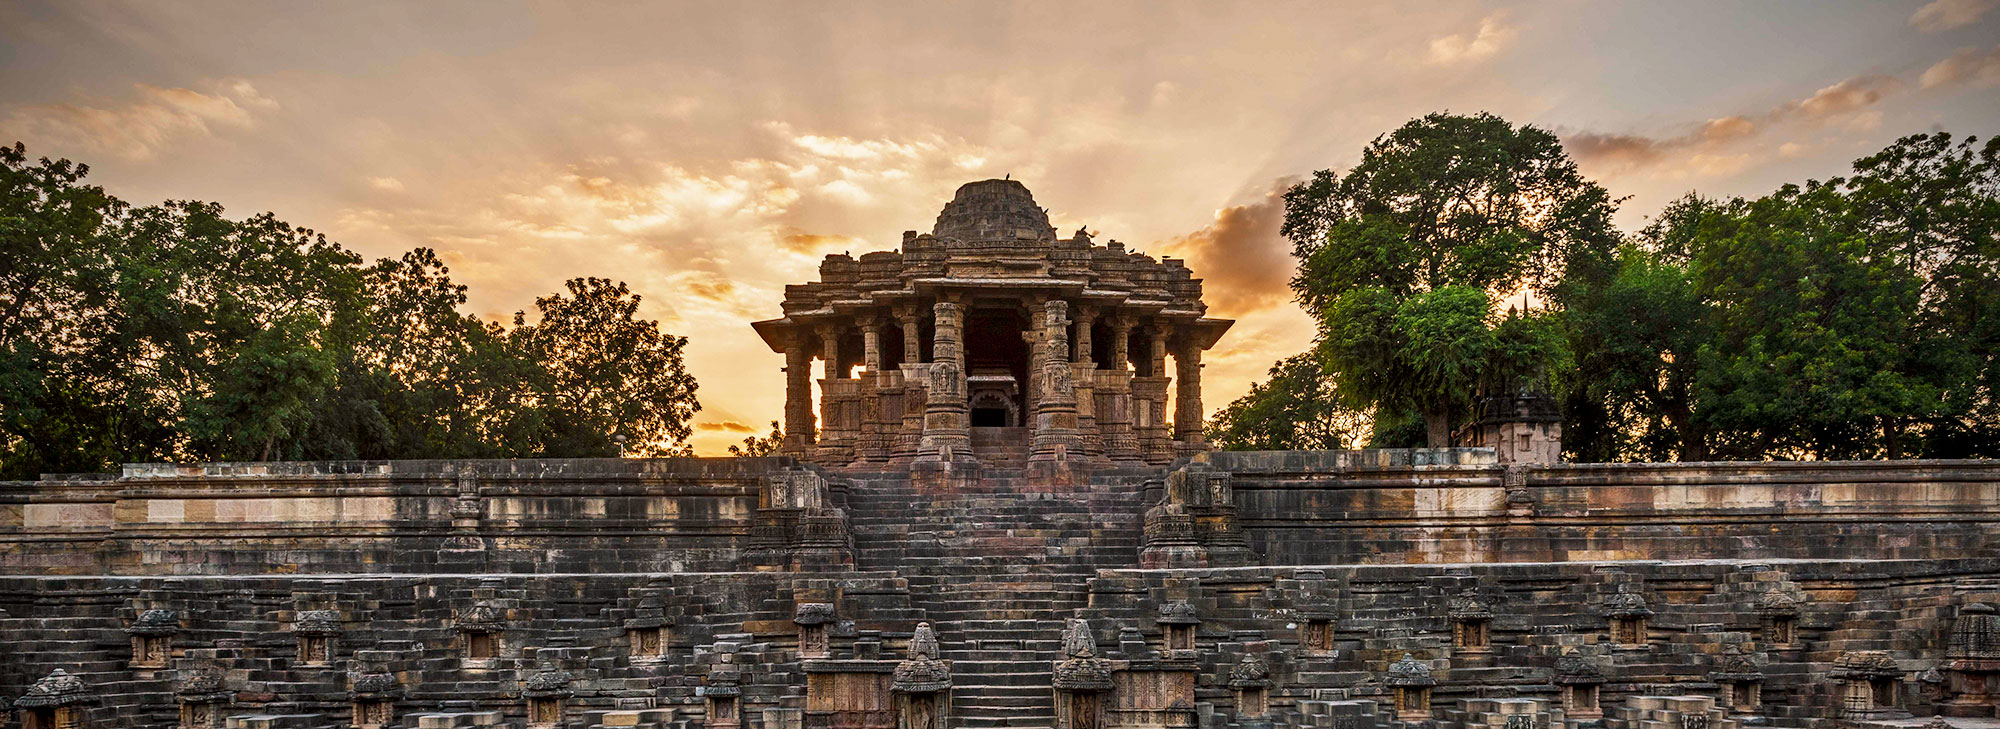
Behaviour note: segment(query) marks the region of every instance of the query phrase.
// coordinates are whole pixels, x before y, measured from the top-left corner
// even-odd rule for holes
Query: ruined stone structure
[[[1056,242],[1023,188],[1004,181],[968,185],[929,236],[911,236],[902,253],[831,259],[822,283],[791,289],[784,319],[759,324],[788,359],[790,455],[735,459],[158,464],[0,485],[0,706],[6,727],[285,729],[463,727],[746,729],[1166,729],[1686,729],[1992,726],[2000,693],[2000,464],[1985,462],[1560,464],[1547,457],[1561,426],[1525,399],[1481,411],[1487,447],[1435,450],[1219,453],[1167,425],[1157,351],[1189,351],[1175,379],[1198,380],[1198,355],[1224,324],[1200,316],[1199,285],[1184,269],[1076,239]],[[823,427],[815,428],[807,373],[815,356],[834,363]],[[967,355],[1008,341],[1013,359]]]
[[[1059,240],[1046,212],[1019,181],[989,180],[964,185],[942,210],[931,233],[905,232],[900,251],[828,256],[820,266],[820,282],[787,287],[782,318],[757,322],[755,328],[774,351],[786,355],[785,452],[818,464],[836,466],[916,462],[947,471],[952,463],[1081,460],[1162,464],[1203,450],[1200,359],[1233,322],[1205,316],[1200,283],[1181,262],[1126,251],[1116,240],[1099,246],[1085,229]],[[813,414],[811,364],[821,362],[819,423]]]

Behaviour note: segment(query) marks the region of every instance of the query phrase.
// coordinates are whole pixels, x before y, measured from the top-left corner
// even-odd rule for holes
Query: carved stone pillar
[[[1157,324],[1148,327],[1146,357],[1147,367],[1144,377],[1134,377],[1132,402],[1136,412],[1134,419],[1140,449],[1145,460],[1152,463],[1169,463],[1174,456],[1172,440],[1166,425],[1165,407],[1169,380],[1165,372],[1166,334]]]
[[[845,377],[845,373],[840,369],[839,344],[841,332],[840,327],[831,325],[823,325],[817,328],[817,332],[821,340],[821,355],[826,364],[825,369],[825,379],[841,379]]]
[[[913,364],[922,362],[921,349],[921,317],[918,311],[913,308],[899,310],[897,316],[903,339],[903,364]]]
[[[934,305],[933,355],[929,370],[924,429],[919,458],[926,461],[973,461],[970,445],[967,387],[962,339],[963,307],[955,302],[941,301]]]
[[[813,415],[810,372],[812,359],[811,338],[804,329],[795,329],[789,333],[786,344],[786,374],[785,435],[783,449],[785,453],[802,457],[808,453],[815,441],[815,423]]]
[[[860,432],[860,424],[855,417],[855,408],[850,405],[858,399],[858,382],[847,378],[841,363],[840,342],[844,326],[831,324],[818,327],[817,332],[821,341],[821,354],[826,364],[825,378],[821,381],[821,428],[819,446],[817,453],[819,461],[827,465],[846,465],[855,457],[854,448]]]
[[[870,317],[862,322],[863,334],[864,365],[866,371],[872,373],[880,371],[882,367],[881,344],[880,339],[882,324],[879,318]]]
[[[917,456],[923,435],[926,403],[927,365],[922,364],[921,331],[921,311],[913,306],[897,310],[898,323],[901,328],[904,346],[901,367],[903,383],[901,423],[891,447],[891,458],[906,459]]]
[[[1139,459],[1140,453],[1139,443],[1134,433],[1132,389],[1128,342],[1134,323],[1129,317],[1119,316],[1111,319],[1110,325],[1112,340],[1109,360],[1098,378],[1103,389],[1099,399],[1102,404],[1095,413],[1102,438],[1104,453],[1114,460],[1127,461]]]
[[[1076,395],[1067,358],[1068,340],[1068,302],[1056,298],[1045,303],[1041,310],[1040,367],[1041,375],[1034,409],[1036,418],[1030,461],[1064,460],[1080,451],[1080,440],[1078,435]]]
[[[1079,306],[1075,326],[1075,353],[1071,366],[1075,391],[1080,449],[1084,455],[1095,456],[1104,453],[1104,443],[1098,416],[1099,402],[1098,392],[1099,372],[1094,361],[1092,331],[1098,313],[1094,306]]]
[[[1183,455],[1206,450],[1201,393],[1201,349],[1193,342],[1183,341],[1176,355],[1177,381],[1175,424],[1175,439],[1178,452]]]

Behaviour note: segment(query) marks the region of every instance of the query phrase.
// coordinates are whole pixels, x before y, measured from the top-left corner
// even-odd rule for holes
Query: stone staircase
[[[1706,696],[1684,695],[1680,696],[1635,696],[1627,698],[1621,706],[1607,707],[1605,729],[1738,729],[1738,723],[1729,717],[1728,709],[1717,707],[1715,698]]]
[[[970,729],[1052,726],[1051,667],[1060,654],[1060,625],[1087,601],[1087,581],[1100,569],[1136,566],[1143,483],[1149,471],[1097,473],[1087,484],[1040,492],[1021,469],[994,467],[989,460],[981,469],[981,477],[948,493],[916,493],[909,478],[883,477],[854,485],[848,507],[855,540],[857,568],[868,570],[896,570],[908,580],[914,606],[921,608],[937,630],[943,657],[952,663],[954,682],[953,725]]]
[[[1468,729],[1549,729],[1564,727],[1564,715],[1560,707],[1551,707],[1547,700],[1527,698],[1478,698],[1461,700],[1458,707],[1442,711],[1443,725]]]
[[[1008,469],[1021,467],[1025,465],[1030,454],[1031,445],[1029,429],[1024,427],[1008,428],[971,428],[970,435],[974,454],[986,467]]]

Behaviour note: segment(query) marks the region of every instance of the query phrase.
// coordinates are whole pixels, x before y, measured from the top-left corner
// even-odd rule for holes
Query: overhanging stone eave
[[[785,352],[784,334],[800,324],[789,317],[752,322],[751,326],[772,351],[781,354]]]

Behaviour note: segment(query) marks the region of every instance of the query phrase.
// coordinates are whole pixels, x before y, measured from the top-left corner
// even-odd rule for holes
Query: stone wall
[[[785,536],[758,533],[757,517],[795,521],[797,507],[832,505],[825,492],[796,495],[799,504],[772,503],[772,485],[807,472],[790,458],[638,460],[604,459],[493,461],[428,461],[174,465],[134,464],[121,474],[52,478],[37,482],[0,483],[0,569],[9,574],[236,575],[290,573],[665,572],[749,568],[758,565],[760,542]]]
[[[1424,563],[1739,558],[1867,558],[1900,559],[2000,555],[2000,461],[1824,462],[1652,464],[1562,464],[1507,467],[1461,451],[1361,451],[1357,452],[1214,453],[1213,467],[1229,474],[1238,518],[1251,546],[1269,564]]]
[[[89,727],[178,726],[183,706],[205,706],[239,727],[348,727],[361,701],[381,701],[393,727],[526,726],[733,729],[889,729],[920,690],[948,692],[940,729],[1034,726],[1381,729],[1432,722],[1447,728],[1733,729],[1738,724],[1811,727],[1932,712],[1995,718],[1993,697],[1965,698],[1966,681],[2000,665],[2000,626],[1980,604],[2000,601],[1999,466],[1985,462],[1678,464],[1505,466],[1483,449],[1301,453],[1215,453],[1167,468],[1069,469],[1053,480],[1024,468],[971,467],[934,480],[903,471],[825,472],[786,458],[129,466],[124,473],[0,485],[0,693],[25,714],[60,697]],[[530,725],[529,701],[552,696],[561,721]],[[902,659],[923,622],[936,629],[924,660]],[[1603,715],[1563,704],[1578,686],[1593,688]],[[1855,708],[1850,691],[1889,689],[1888,705]],[[1094,725],[1065,713],[1081,705],[1103,711]],[[310,661],[313,636],[327,639],[327,661]],[[1962,692],[1949,705],[1932,698],[1955,681]],[[1761,697],[1753,709],[1735,692],[1749,682]],[[801,637],[824,629],[826,650]]]

